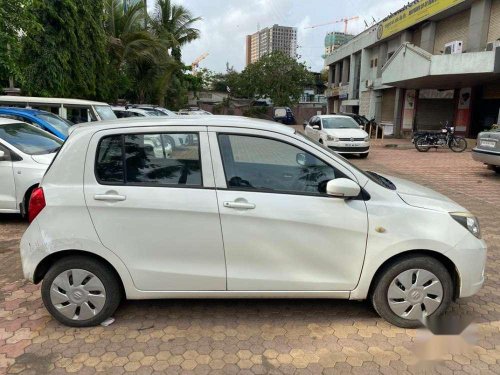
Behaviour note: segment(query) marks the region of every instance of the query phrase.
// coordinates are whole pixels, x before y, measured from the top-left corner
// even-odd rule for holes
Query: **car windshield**
[[[39,155],[57,152],[62,145],[63,141],[48,133],[31,125],[20,123],[13,123],[0,126],[0,138],[26,154],[33,155]]]
[[[65,136],[68,136],[69,132],[69,128],[74,124],[71,122],[53,114],[47,113],[43,113],[38,115],[37,116],[37,117],[49,123],[61,133]]]
[[[324,130],[325,129],[354,129],[354,128],[358,129],[359,125],[352,119],[347,117],[325,117],[327,118],[322,118],[322,122]]]
[[[94,107],[99,116],[102,120],[110,120],[115,119],[117,118],[111,107],[106,105],[98,105]]]
[[[397,190],[396,186],[388,179],[374,172],[362,170],[356,166],[348,160],[339,154],[335,152],[323,144],[311,138],[304,133],[296,132],[295,134],[313,143],[329,153],[334,155],[336,157],[341,159],[353,169],[357,171],[365,176],[370,180],[374,182],[379,185],[391,190]]]

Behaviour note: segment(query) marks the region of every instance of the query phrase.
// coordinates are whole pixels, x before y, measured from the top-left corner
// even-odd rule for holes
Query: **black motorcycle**
[[[467,143],[464,137],[454,135],[455,129],[453,126],[449,126],[447,122],[446,124],[439,133],[435,133],[427,132],[414,137],[414,142],[416,149],[420,152],[427,152],[431,148],[443,148],[448,147],[454,152],[463,152],[467,147]]]

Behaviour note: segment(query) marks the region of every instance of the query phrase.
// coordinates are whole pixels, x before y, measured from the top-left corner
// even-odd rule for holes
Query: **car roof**
[[[5,125],[16,123],[23,123],[24,125],[24,122],[8,118],[4,118],[0,117],[0,126]]]
[[[69,104],[92,105],[104,105],[108,106],[108,104],[103,102],[98,102],[80,99],[64,98],[40,97],[15,96],[9,96],[5,95],[0,97],[0,102],[25,103],[51,104]]]
[[[351,120],[351,116],[350,116],[343,114],[330,114],[328,115],[317,115],[317,117],[322,118],[350,118]]]
[[[0,111],[3,112],[15,113],[20,114],[36,115],[42,113],[49,113],[49,112],[37,109],[28,108],[10,107],[0,107]]]
[[[267,130],[287,134],[295,134],[295,129],[271,121],[237,116],[218,115],[208,116],[196,116],[167,116],[163,117],[159,116],[138,118],[124,118],[113,120],[95,122],[90,126],[87,124],[82,124],[74,125],[71,129],[76,132],[80,129],[84,129],[97,131],[110,129],[136,127],[169,126],[181,126],[185,125],[196,126],[230,127],[256,129],[261,130]]]

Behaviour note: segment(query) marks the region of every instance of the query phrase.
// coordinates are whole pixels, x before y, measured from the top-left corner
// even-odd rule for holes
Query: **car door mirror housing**
[[[344,198],[350,198],[355,197],[359,195],[361,190],[360,186],[355,182],[350,179],[346,178],[339,178],[328,181],[326,188],[326,193],[332,196]]]

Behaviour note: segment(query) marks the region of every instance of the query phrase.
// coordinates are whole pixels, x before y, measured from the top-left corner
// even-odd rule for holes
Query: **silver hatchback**
[[[489,131],[479,133],[477,140],[477,145],[472,151],[472,156],[474,160],[481,162],[487,165],[493,169],[498,173],[500,172],[500,128],[496,128]]]

